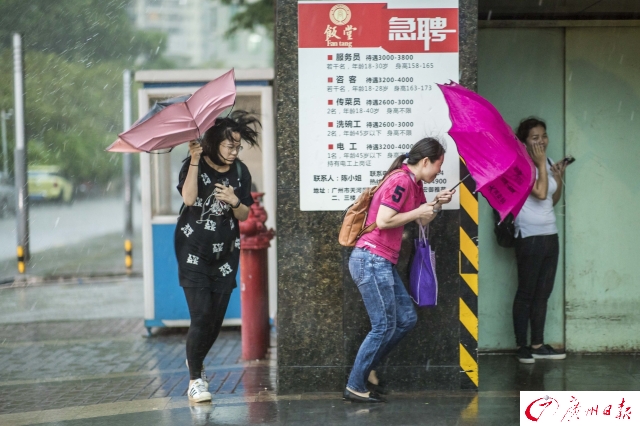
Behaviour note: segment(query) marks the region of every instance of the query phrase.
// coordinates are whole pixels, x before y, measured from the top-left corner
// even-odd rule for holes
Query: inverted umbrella
[[[516,217],[530,193],[535,181],[535,167],[523,144],[519,141],[513,131],[492,104],[478,94],[452,82],[450,84],[438,85],[442,92],[449,107],[449,113],[452,124],[449,134],[456,143],[460,155],[464,160],[469,172],[476,182],[476,188],[499,213],[502,221],[510,213]]]
[[[169,99],[155,104],[151,110],[128,130],[119,134],[119,138],[106,149],[111,152],[149,152],[155,150],[171,148],[185,142],[201,138],[205,131],[213,126],[216,118],[227,108],[234,104],[236,95],[234,74],[231,70],[197,90],[194,94]]]
[[[192,95],[184,95],[182,96],[176,97],[156,102],[152,108],[141,118],[132,125],[132,128],[146,121],[153,116],[167,107],[174,104],[187,101]],[[125,142],[119,137],[114,143],[107,148],[107,151],[114,152],[135,153],[144,152],[143,150],[137,149]]]

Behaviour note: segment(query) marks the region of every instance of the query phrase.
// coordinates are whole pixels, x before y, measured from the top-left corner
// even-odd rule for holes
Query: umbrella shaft
[[[467,175],[462,179],[453,187],[450,189],[451,191],[458,187],[463,181],[470,177],[470,174]]]

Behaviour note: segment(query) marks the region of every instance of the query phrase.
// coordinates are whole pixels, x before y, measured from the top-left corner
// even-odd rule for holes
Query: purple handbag
[[[415,249],[415,253],[410,271],[410,295],[413,300],[419,307],[432,306],[437,305],[437,299],[438,287],[435,266],[435,253],[431,248],[429,244],[428,235],[429,229],[427,224],[425,236],[425,227],[420,226],[420,234],[419,238],[414,240]]]

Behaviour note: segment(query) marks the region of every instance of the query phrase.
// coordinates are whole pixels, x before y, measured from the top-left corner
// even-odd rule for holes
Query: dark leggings
[[[547,308],[547,302],[553,289],[559,254],[558,234],[553,235],[535,236],[524,238],[516,238],[515,246],[518,274],[518,287],[513,306],[513,320],[517,346],[527,346],[527,329],[530,321],[531,331],[531,345],[544,344],[544,330]]]
[[[211,292],[210,288],[187,287],[183,287],[190,313],[191,321],[187,337],[186,348],[187,358],[189,366],[190,379],[195,380],[201,377],[201,370],[205,358],[218,336],[220,331],[230,298],[230,294],[224,294]]]

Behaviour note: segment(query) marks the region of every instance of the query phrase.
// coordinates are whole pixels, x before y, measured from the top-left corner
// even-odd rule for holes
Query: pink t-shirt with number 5
[[[401,168],[404,172],[398,172],[389,177],[382,187],[376,191],[370,205],[366,223],[366,227],[375,221],[381,204],[400,213],[408,212],[418,208],[421,204],[426,203],[422,181],[416,181],[415,176],[411,173],[406,164],[403,164]],[[393,264],[397,264],[402,241],[402,237],[404,226],[382,230],[378,228],[371,232],[365,234],[357,240],[356,247],[365,249],[388,260]]]

